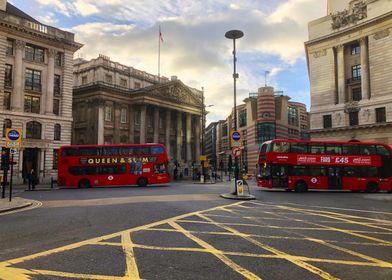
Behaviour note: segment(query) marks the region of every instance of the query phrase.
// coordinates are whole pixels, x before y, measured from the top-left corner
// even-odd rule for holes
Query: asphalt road
[[[21,196],[43,202],[40,208],[0,216],[0,279],[325,279],[392,279],[392,194],[386,193],[371,194],[343,192],[311,192],[298,194],[290,192],[261,190],[251,185],[251,192],[257,199],[253,201],[236,201],[219,198],[219,194],[231,191],[228,183],[208,184],[203,185],[190,182],[178,182],[165,186],[141,188],[137,187],[61,190],[37,192],[25,192]]]

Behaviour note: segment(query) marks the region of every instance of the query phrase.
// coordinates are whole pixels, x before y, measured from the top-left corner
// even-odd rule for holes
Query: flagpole
[[[160,84],[160,50],[161,34],[161,27],[159,24],[158,40],[158,81]]]

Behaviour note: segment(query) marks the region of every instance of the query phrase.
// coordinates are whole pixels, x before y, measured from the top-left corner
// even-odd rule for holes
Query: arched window
[[[26,124],[26,138],[29,139],[41,139],[41,127],[42,127],[40,123],[35,121],[31,121]]]
[[[55,124],[54,129],[54,140],[61,140],[61,125],[59,124]]]
[[[9,119],[4,119],[3,128],[3,137],[5,137],[6,133],[6,129],[9,128],[13,127],[12,126],[12,121]]]

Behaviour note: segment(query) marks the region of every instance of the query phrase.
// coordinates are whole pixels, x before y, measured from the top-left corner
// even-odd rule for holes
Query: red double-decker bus
[[[299,192],[307,191],[309,189],[319,189],[344,190],[374,192],[381,191],[392,191],[392,148],[384,143],[372,142],[349,142],[317,141],[289,140],[279,140],[278,139],[265,142],[260,146],[258,165],[259,163],[259,174],[257,180],[258,186],[269,188],[282,188]]]
[[[86,187],[107,186],[118,186],[135,185],[144,186],[154,184],[169,183],[168,166],[168,159],[165,147],[160,144],[115,144],[113,145],[77,145],[63,146],[59,149],[58,160],[58,175],[57,182],[58,186],[86,188]]]

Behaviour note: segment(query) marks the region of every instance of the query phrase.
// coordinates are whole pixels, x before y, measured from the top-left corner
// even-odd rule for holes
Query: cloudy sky
[[[326,15],[326,0],[159,0],[8,0],[15,6],[43,23],[73,32],[77,41],[85,45],[76,55],[88,59],[94,58],[101,54],[108,56],[113,60],[153,74],[158,74],[158,32],[160,24],[164,41],[161,45],[161,75],[168,77],[175,75],[187,85],[199,89],[204,88],[207,105],[215,105],[209,109],[208,122],[226,118],[233,105],[233,68],[232,41],[224,37],[225,32],[232,29],[241,29],[245,36],[237,41],[237,71],[239,75],[237,82],[237,105],[250,94],[265,84],[265,72],[270,71],[266,82],[277,90],[282,90],[295,101],[304,102],[310,108],[309,84],[303,43],[308,39],[307,26],[309,21]]]

